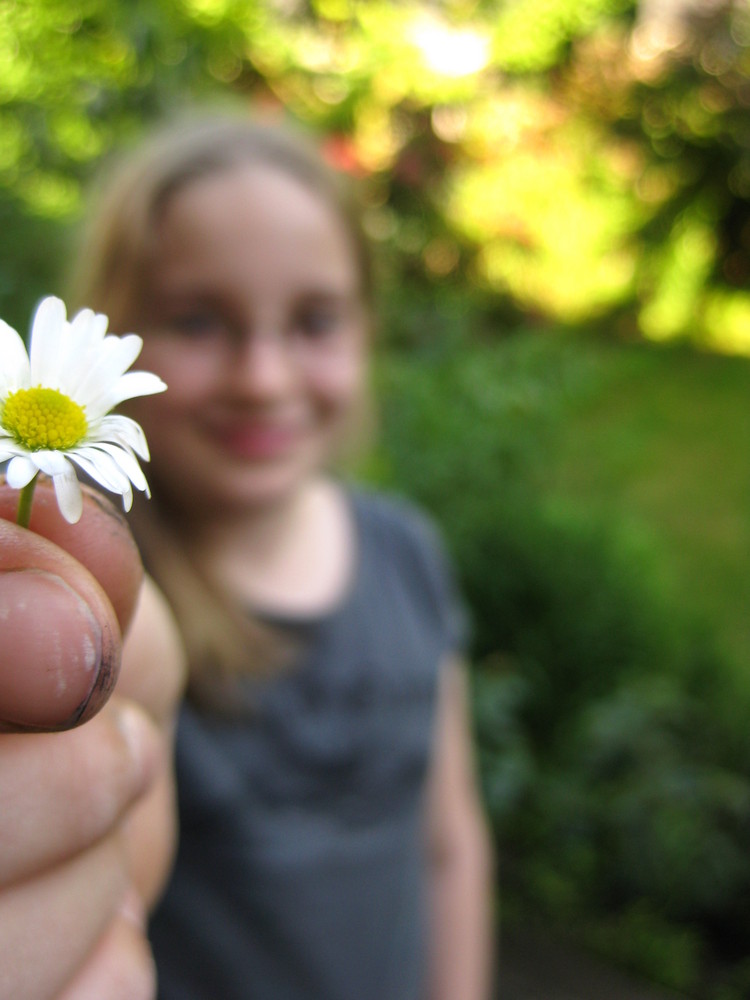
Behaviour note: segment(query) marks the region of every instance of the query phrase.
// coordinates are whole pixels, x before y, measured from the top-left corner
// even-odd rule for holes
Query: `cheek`
[[[146,342],[139,358],[139,367],[157,374],[167,384],[167,391],[159,396],[143,400],[144,411],[161,412],[165,414],[198,403],[212,391],[215,380],[213,359],[194,352],[184,346],[171,343],[164,343],[158,338],[152,343]]]
[[[124,411],[141,425],[153,452],[160,440],[180,432],[181,425],[189,421],[190,417],[200,405],[200,394],[193,378],[174,377],[176,373],[165,370],[160,375],[168,386],[165,392],[132,400]],[[148,369],[159,373],[155,367]]]
[[[167,392],[157,395],[135,399],[128,404],[126,412],[143,427],[149,441],[158,433],[160,427],[169,422],[170,416],[175,410],[175,399],[173,395],[167,400],[167,395],[170,391],[169,386]]]
[[[321,404],[333,410],[347,410],[356,404],[366,393],[366,368],[363,354],[353,353],[337,360],[337,364],[324,367],[314,375],[313,390]]]

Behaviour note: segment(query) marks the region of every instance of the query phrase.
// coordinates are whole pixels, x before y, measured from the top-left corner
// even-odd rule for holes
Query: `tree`
[[[500,329],[520,314],[548,324],[594,324],[605,332],[656,337],[686,336],[725,349],[750,350],[749,241],[750,149],[748,102],[750,15],[744,3],[716,0],[541,0],[406,2],[391,0],[128,0],[18,0],[0,12],[0,206],[12,250],[0,256],[0,307],[13,317],[59,272],[60,240],[81,209],[81,187],[103,155],[141,130],[146,122],[196,97],[239,97],[261,112],[288,115],[321,135],[331,160],[360,178],[368,230],[380,247],[393,298],[406,280],[411,295],[471,297]]]

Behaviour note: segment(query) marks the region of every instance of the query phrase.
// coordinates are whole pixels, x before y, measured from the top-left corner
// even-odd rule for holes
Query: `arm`
[[[432,887],[432,928],[429,1000],[489,1000],[494,947],[493,923],[491,914],[494,891],[492,852],[474,775],[465,679],[463,667],[452,660],[443,668],[439,697],[435,753],[428,802],[428,829]]]

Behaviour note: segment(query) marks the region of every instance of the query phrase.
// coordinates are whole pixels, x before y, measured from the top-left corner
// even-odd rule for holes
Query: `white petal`
[[[108,321],[106,316],[94,313],[91,309],[85,309],[78,312],[71,322],[67,325],[64,347],[60,359],[60,370],[59,375],[60,387],[70,398],[75,398],[76,388],[95,361],[98,350],[106,332]]]
[[[4,462],[16,456],[28,456],[28,449],[16,443],[13,439],[8,438],[4,438],[0,440],[0,462]]]
[[[71,468],[66,456],[61,452],[53,450],[40,450],[28,454],[40,470],[50,476],[60,475],[64,473],[66,469]]]
[[[34,386],[41,385],[52,388],[58,388],[59,359],[63,333],[66,323],[66,315],[65,304],[59,299],[51,296],[42,300],[36,310],[32,326],[30,356],[30,384]]]
[[[131,451],[110,443],[99,443],[98,448],[106,452],[114,461],[121,470],[138,490],[149,493],[147,480],[137,460]]]
[[[40,470],[52,477],[59,509],[67,522],[76,523],[80,518],[82,511],[82,499],[80,487],[74,467],[62,453],[48,450],[33,452],[33,460]]]
[[[0,396],[5,397],[9,392],[21,387],[29,387],[29,360],[25,345],[19,334],[5,322],[0,319]]]
[[[70,321],[71,332],[81,346],[88,344],[96,345],[104,339],[108,325],[108,317],[103,314],[98,314],[90,309],[81,309]]]
[[[122,498],[123,508],[126,512],[130,511],[133,501],[133,493],[129,486],[128,490],[122,494]]]
[[[120,414],[110,414],[100,420],[93,431],[99,440],[108,440],[134,451],[141,459],[148,460],[150,456],[145,434],[139,424],[131,418]]]
[[[142,346],[142,339],[134,333],[121,338],[113,336],[106,337],[98,346],[95,353],[85,370],[80,372],[80,377],[76,386],[70,388],[69,393],[95,418],[108,411],[114,404],[109,402],[110,397],[116,398],[117,394],[114,390],[122,376],[139,354]]]
[[[77,361],[85,372],[90,366],[100,353],[106,332],[108,320],[106,316],[94,313],[91,309],[84,309],[79,311],[67,325],[69,350],[71,356],[69,360],[72,365]]]
[[[113,408],[125,400],[137,397],[161,393],[166,390],[167,386],[160,377],[152,373],[137,371],[126,373],[120,378],[111,395],[108,410]]]
[[[6,481],[13,489],[22,489],[32,480],[39,470],[35,463],[26,455],[12,457],[9,463],[6,472]]]
[[[53,475],[53,483],[59,508],[65,520],[72,524],[77,523],[81,516],[83,505],[81,490],[74,467],[66,462],[67,467],[63,472]]]
[[[129,479],[109,455],[94,449],[77,449],[68,456],[72,461],[76,462],[87,475],[106,489],[123,497],[123,505],[126,511],[132,506],[133,495]]]
[[[92,448],[80,448],[70,452],[68,458],[77,464],[94,480],[111,492],[121,493],[130,486],[127,477],[109,455]]]

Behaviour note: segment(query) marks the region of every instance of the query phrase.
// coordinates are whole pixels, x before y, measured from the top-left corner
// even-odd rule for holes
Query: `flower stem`
[[[18,505],[17,516],[17,523],[24,528],[28,528],[30,520],[32,502],[37,476],[34,477],[21,491]]]

